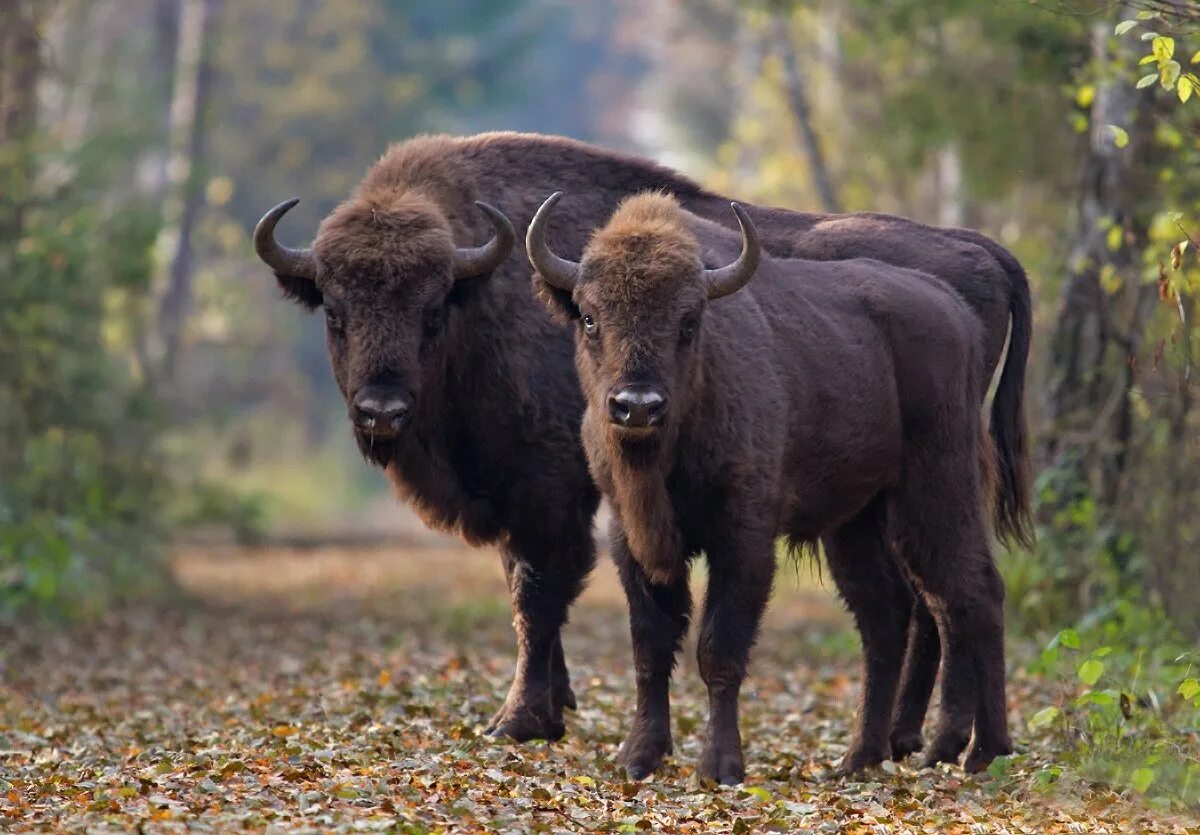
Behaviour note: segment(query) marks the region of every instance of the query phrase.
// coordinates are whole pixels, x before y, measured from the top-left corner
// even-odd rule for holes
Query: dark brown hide
[[[364,455],[386,469],[391,482],[433,528],[459,533],[470,542],[497,542],[503,551],[519,638],[517,672],[511,692],[489,728],[518,739],[561,735],[563,706],[574,705],[558,634],[594,560],[591,526],[598,500],[578,439],[584,403],[574,373],[571,333],[530,296],[531,268],[520,250],[487,276],[452,281],[452,247],[479,246],[493,235],[492,225],[473,201],[486,200],[510,217],[522,242],[527,224],[546,195],[560,188],[568,190],[548,239],[563,256],[578,258],[592,230],[606,221],[622,198],[648,188],[673,192],[691,212],[734,225],[727,202],[661,165],[565,139],[501,132],[463,138],[428,135],[395,145],[371,168],[353,194],[324,221],[314,243],[316,282],[297,275],[277,274],[284,294],[311,309],[323,306],[330,321],[328,345],[335,378],[349,401],[372,385],[401,393],[411,405],[403,430],[393,439],[357,434]],[[983,247],[940,231],[889,216],[822,216],[748,206],[769,251],[835,259],[867,254],[928,270],[954,284],[985,322],[987,374],[999,360],[1010,314],[1027,293],[1023,274],[1009,271]],[[1025,364],[1024,346],[1014,339],[1006,369]],[[908,714],[924,716],[924,703],[918,695]],[[1020,415],[1019,389],[1005,408]],[[1024,486],[1017,487],[1015,505],[1024,508]]]
[[[689,214],[670,196],[654,193],[629,198],[585,249],[571,299],[583,322],[576,327],[576,365],[587,402],[582,435],[593,477],[616,509],[618,554],[631,599],[639,691],[638,717],[621,755],[635,776],[654,769],[670,746],[667,683],[685,616],[655,601],[686,601],[687,562],[703,551],[708,557],[710,580],[698,643],[699,666],[710,692],[710,723],[700,766],[702,776],[737,783],[744,773],[737,723],[737,695],[773,578],[775,537],[824,542],[831,570],[863,633],[867,678],[859,728],[842,767],[851,771],[887,758],[905,643],[903,597],[895,594],[893,554],[921,592],[945,643],[943,722],[926,761],[956,760],[975,728],[965,767],[975,772],[1011,749],[1005,718],[1002,585],[990,553],[984,503],[992,445],[981,427],[979,411],[986,385],[979,360],[983,336],[976,316],[946,284],[926,274],[867,260],[825,262],[765,259],[747,289],[710,303],[703,271],[734,259],[738,238],[722,227]],[[667,408],[660,424],[632,427],[613,408],[614,392],[650,392]]]

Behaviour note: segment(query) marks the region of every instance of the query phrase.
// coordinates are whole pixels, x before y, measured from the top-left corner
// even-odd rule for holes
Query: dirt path
[[[1138,810],[1110,791],[1077,786],[1068,797],[1041,794],[1032,776],[1051,756],[1029,741],[1023,721],[1043,699],[1032,683],[1013,675],[1013,730],[1031,754],[1019,773],[968,778],[958,769],[923,770],[890,764],[856,782],[829,776],[847,741],[859,680],[855,648],[838,603],[800,571],[784,571],[744,698],[743,732],[749,773],[745,787],[718,790],[699,787],[693,773],[706,711],[691,652],[675,678],[676,755],[665,772],[646,784],[628,783],[612,763],[631,706],[632,682],[623,605],[610,568],[605,564],[577,608],[565,642],[581,710],[568,718],[568,737],[559,744],[506,745],[477,735],[507,688],[513,641],[501,572],[495,554],[432,544],[406,548],[181,553],[177,574],[196,601],[176,608],[135,608],[88,630],[13,635],[3,657],[0,729],[0,828],[122,832],[203,830],[558,831],[590,830],[887,832],[1086,832],[1185,831],[1183,824]]]

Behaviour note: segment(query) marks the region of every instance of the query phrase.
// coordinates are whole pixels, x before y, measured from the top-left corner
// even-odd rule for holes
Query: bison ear
[[[535,271],[532,278],[534,294],[546,307],[554,321],[561,325],[569,325],[580,316],[579,308],[575,305],[571,293],[547,282]]]
[[[313,311],[323,303],[323,296],[313,280],[305,277],[276,273],[276,278],[285,299],[298,303],[309,312]]]

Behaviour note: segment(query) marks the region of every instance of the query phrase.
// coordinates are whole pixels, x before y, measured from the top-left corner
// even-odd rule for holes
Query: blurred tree
[[[172,250],[158,317],[162,357],[157,373],[161,380],[170,380],[174,372],[185,318],[191,304],[193,261],[192,239],[203,199],[200,181],[204,168],[206,148],[206,112],[213,82],[212,45],[220,3],[216,0],[183,0],[177,33],[176,62],[174,76],[175,87],[169,108],[168,157],[167,173],[170,187],[163,208],[163,224],[160,234],[160,246]]]
[[[165,483],[153,397],[133,377],[116,335],[128,324],[109,306],[120,297],[147,290],[155,216],[136,200],[109,190],[114,161],[129,156],[130,145],[109,135],[69,134],[78,147],[65,148],[62,133],[43,121],[38,106],[43,90],[48,101],[63,102],[61,68],[48,62],[60,43],[44,41],[42,32],[74,38],[79,30],[52,20],[53,5],[39,2],[6,3],[0,18],[0,88],[3,92],[4,127],[0,150],[0,193],[4,193],[0,264],[0,433],[6,440],[0,451],[0,612],[8,613],[32,603],[67,612],[89,609],[158,585],[164,579],[156,564]]]

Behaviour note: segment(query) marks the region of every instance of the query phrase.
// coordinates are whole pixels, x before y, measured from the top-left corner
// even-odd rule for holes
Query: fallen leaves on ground
[[[500,571],[491,554],[432,547],[397,553],[329,550],[309,553],[188,554],[179,574],[197,598],[185,605],[128,609],[84,630],[22,630],[6,639],[0,709],[0,818],[10,830],[116,831],[253,830],[481,831],[850,832],[1198,832],[1181,819],[1154,813],[1101,786],[1038,791],[1036,774],[1053,761],[1053,752],[1032,741],[1022,718],[1051,699],[1028,680],[1013,676],[1014,729],[1025,754],[997,776],[968,776],[955,768],[887,764],[854,781],[830,775],[847,742],[859,683],[854,653],[845,651],[846,622],[826,592],[794,586],[786,572],[744,692],[743,725],[749,777],[736,789],[700,785],[694,772],[707,708],[692,658],[681,663],[674,688],[675,754],[663,772],[645,783],[630,783],[612,760],[629,718],[633,689],[624,613],[608,567],[574,612],[565,643],[581,710],[568,715],[568,737],[559,743],[507,744],[480,735],[510,683],[513,641]]]

